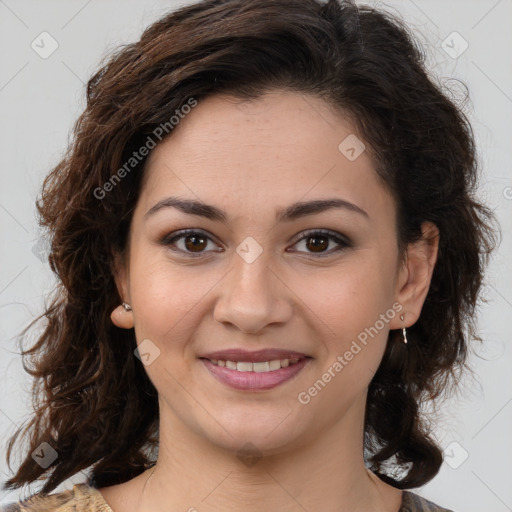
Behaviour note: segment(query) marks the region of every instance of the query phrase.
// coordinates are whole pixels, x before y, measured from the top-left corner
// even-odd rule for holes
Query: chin
[[[242,456],[242,451],[255,452],[255,455],[262,456],[276,455],[288,451],[293,450],[297,445],[304,444],[304,441],[300,442],[301,436],[297,429],[297,424],[293,430],[287,421],[282,421],[286,415],[277,419],[256,421],[249,420],[246,415],[241,421],[232,420],[227,426],[224,422],[225,430],[217,424],[215,431],[206,435],[207,439],[213,444],[218,446],[224,449]]]

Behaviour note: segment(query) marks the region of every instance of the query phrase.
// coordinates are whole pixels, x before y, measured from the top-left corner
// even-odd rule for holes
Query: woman
[[[41,493],[6,510],[218,510],[447,511],[410,491],[434,478],[442,463],[442,451],[431,436],[419,406],[449,389],[455,371],[464,366],[475,306],[487,257],[493,246],[492,213],[473,198],[477,176],[473,134],[464,114],[427,78],[420,49],[400,21],[371,8],[338,1],[292,0],[206,0],[171,13],[149,27],[139,41],[120,50],[88,81],[88,106],[76,125],[74,142],[65,158],[46,179],[38,209],[52,240],[50,264],[62,283],[45,314],[46,330],[25,356],[33,358],[32,374],[41,385],[41,398],[33,420],[25,427],[31,446],[22,465],[4,486],[10,490],[46,477]],[[62,493],[50,494],[62,481],[88,468],[90,480]],[[9,456],[21,432],[9,442]]]

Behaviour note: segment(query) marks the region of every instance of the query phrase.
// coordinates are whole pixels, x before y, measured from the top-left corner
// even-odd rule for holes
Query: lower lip
[[[221,382],[233,388],[240,390],[249,390],[254,391],[271,389],[290,379],[298,373],[307,365],[311,358],[306,358],[294,364],[277,370],[266,372],[243,372],[223,367],[218,366],[207,359],[200,359],[214,377]]]

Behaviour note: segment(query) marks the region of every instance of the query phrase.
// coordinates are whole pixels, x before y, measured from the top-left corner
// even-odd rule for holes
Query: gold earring
[[[126,311],[131,311],[132,309],[130,305],[124,302],[122,304]]]
[[[407,344],[407,340],[406,329],[404,326],[402,329],[403,336],[403,340],[404,344]],[[403,322],[404,320],[404,315],[402,314],[401,313],[400,318]]]

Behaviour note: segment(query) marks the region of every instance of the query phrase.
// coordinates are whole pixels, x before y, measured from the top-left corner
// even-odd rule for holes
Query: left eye
[[[340,235],[329,231],[317,231],[308,232],[295,242],[294,246],[303,243],[309,251],[297,251],[300,252],[307,252],[321,256],[332,254],[350,246],[350,242]],[[161,243],[166,246],[175,246],[177,250],[190,255],[195,255],[199,256],[207,251],[209,243],[216,245],[210,236],[201,231],[193,230],[185,230],[174,234],[168,235],[161,240]],[[334,242],[335,247],[327,251],[331,242]],[[222,249],[212,249],[216,252],[222,252]]]
[[[298,240],[295,245],[303,242],[306,247],[310,249],[310,254],[316,254],[320,256],[324,256],[329,255],[335,252],[338,252],[351,245],[348,240],[334,232],[326,231],[320,231],[309,231]],[[338,246],[328,251],[326,250],[329,246],[331,241]]]

